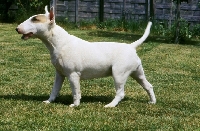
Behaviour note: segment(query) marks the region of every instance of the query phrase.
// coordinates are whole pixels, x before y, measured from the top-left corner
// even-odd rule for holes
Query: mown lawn
[[[21,40],[19,35],[15,32],[16,24],[0,24],[0,25],[0,115],[0,130],[12,131],[31,130],[71,130],[75,131],[84,130],[89,130],[93,131],[98,130],[111,130],[115,131],[130,130],[160,130],[164,131],[169,130],[200,130],[200,42],[192,43],[192,42],[187,45],[183,45],[167,44],[160,41],[151,36],[143,45],[138,48],[138,54],[142,60],[146,75],[148,79],[154,86],[155,93],[157,98],[157,104],[153,105],[148,104],[148,97],[146,93],[136,82],[129,78],[126,85],[126,95],[124,100],[115,108],[104,108],[104,105],[108,103],[113,99],[115,92],[112,77],[106,78],[83,81],[81,83],[82,94],[81,105],[75,109],[68,106],[72,103],[71,91],[67,79],[65,82],[58,98],[55,103],[47,104],[42,103],[42,101],[48,99],[54,80],[54,67],[51,65],[48,51],[39,39],[30,39],[26,41]],[[69,33],[90,41],[111,41],[126,42],[130,43],[139,38],[140,36],[135,34],[120,32],[110,32],[99,30],[70,30]]]

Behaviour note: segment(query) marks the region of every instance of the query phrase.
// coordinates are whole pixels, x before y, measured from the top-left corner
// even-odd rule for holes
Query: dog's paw
[[[70,107],[76,107],[80,105],[80,99],[76,99],[78,100],[74,100],[73,104],[70,105]]]
[[[70,104],[69,107],[73,108],[74,107],[78,107],[78,105],[72,104]]]
[[[148,104],[156,104],[156,101],[149,101]]]
[[[51,102],[48,100],[44,101],[42,102],[48,104]]]
[[[116,106],[112,104],[108,104],[103,107],[108,108],[112,108]]]
[[[75,105],[74,104],[70,104],[69,107],[74,107]]]

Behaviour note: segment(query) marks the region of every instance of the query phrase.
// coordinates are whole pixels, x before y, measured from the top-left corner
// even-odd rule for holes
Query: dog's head
[[[19,34],[23,34],[23,36],[21,38],[25,40],[30,38],[31,37],[36,36],[34,37],[41,36],[41,34],[45,35],[45,32],[49,30],[55,25],[54,9],[52,6],[49,13],[47,9],[47,6],[45,6],[45,14],[41,14],[35,15],[31,17],[19,25],[18,26],[16,29],[16,30]]]

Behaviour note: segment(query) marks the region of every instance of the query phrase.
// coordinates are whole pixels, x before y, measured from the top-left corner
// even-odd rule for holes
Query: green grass
[[[104,108],[104,105],[110,102],[113,98],[115,94],[112,77],[91,80],[81,81],[81,89],[82,93],[81,106],[74,108],[70,108],[69,105],[72,101],[71,91],[67,80],[65,81],[59,96],[55,102],[50,104],[45,104],[41,101],[48,99],[54,80],[54,68],[51,64],[49,54],[46,48],[39,39],[30,39],[26,41],[21,40],[19,35],[15,32],[16,24],[0,24],[0,90],[0,130],[12,131],[25,130],[71,130],[75,131],[84,130],[110,130],[114,131],[131,130],[176,130],[200,130],[200,46],[199,41],[185,45],[165,44],[151,35],[143,45],[138,48],[138,54],[142,60],[147,78],[154,86],[155,93],[157,98],[157,104],[153,105],[147,104],[148,100],[147,94],[136,82],[129,78],[126,85],[126,94],[125,99],[120,102],[118,106],[114,108]],[[90,41],[114,41],[130,43],[139,38],[140,35],[124,32],[111,32],[99,30],[70,30],[69,33]]]

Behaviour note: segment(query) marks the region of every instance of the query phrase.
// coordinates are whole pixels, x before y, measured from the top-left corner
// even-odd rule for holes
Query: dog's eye
[[[38,22],[40,20],[36,18],[38,17],[33,17],[31,20],[31,21],[36,22]]]
[[[39,15],[32,17],[31,20],[33,23],[41,23],[42,22],[43,23],[47,21],[47,19],[45,15]]]

